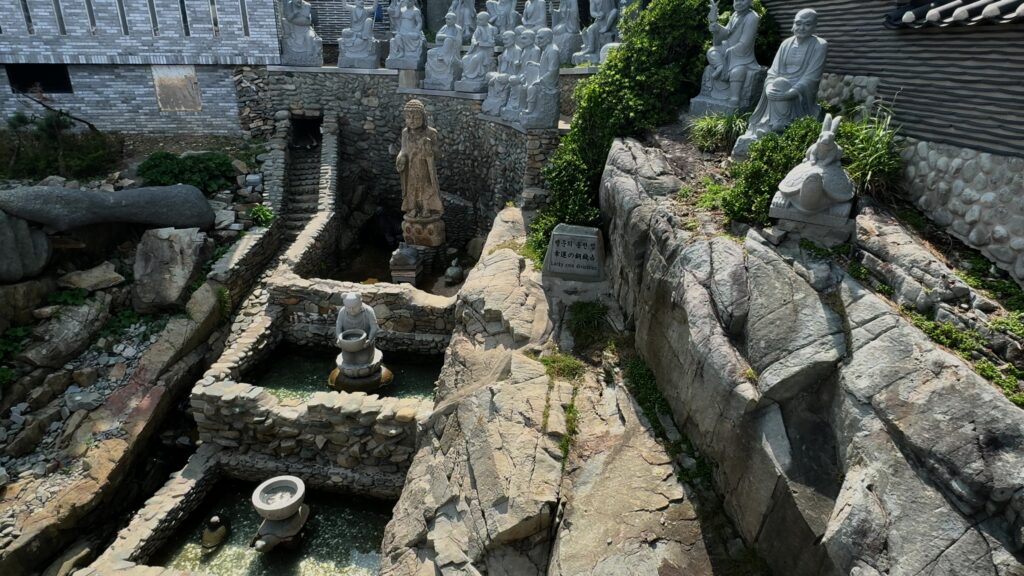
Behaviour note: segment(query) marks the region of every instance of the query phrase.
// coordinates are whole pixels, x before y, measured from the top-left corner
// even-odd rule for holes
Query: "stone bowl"
[[[255,489],[252,495],[251,501],[258,514],[266,520],[279,521],[289,518],[297,513],[305,495],[305,484],[300,478],[293,476],[278,476],[266,480]]]
[[[343,331],[338,340],[338,344],[342,351],[352,353],[361,352],[364,348],[367,334],[364,330],[358,329],[352,329]]]

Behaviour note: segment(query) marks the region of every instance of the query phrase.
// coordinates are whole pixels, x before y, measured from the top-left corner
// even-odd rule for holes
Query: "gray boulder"
[[[25,278],[36,276],[44,269],[51,255],[50,244],[45,234],[40,230],[31,228],[25,220],[6,213],[0,209],[0,285],[18,282]],[[1,196],[6,191],[0,191]]]
[[[160,227],[169,227],[210,229],[214,224],[214,214],[202,192],[194,186],[178,184],[171,186],[146,187],[124,190],[114,193],[44,186],[22,187],[0,191],[0,209],[19,218],[44,225],[57,231],[64,231],[86,225],[109,223],[129,223]]]
[[[17,358],[34,366],[58,368],[88,348],[94,337],[110,317],[109,310],[112,298],[108,294],[101,292],[80,306],[64,306],[61,313],[35,330],[32,337],[36,341]]]
[[[169,227],[146,231],[137,250],[133,269],[135,280],[133,291],[133,306],[139,313],[149,313],[180,305],[188,297],[187,289],[201,271],[206,240],[206,235],[195,228],[180,230]]]
[[[91,292],[119,285],[124,282],[124,278],[116,272],[114,264],[108,261],[90,269],[77,271],[66,274],[57,280],[58,286],[65,288],[75,288],[87,290]]]

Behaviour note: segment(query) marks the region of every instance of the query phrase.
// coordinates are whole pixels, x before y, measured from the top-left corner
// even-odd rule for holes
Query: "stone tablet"
[[[545,259],[544,274],[572,280],[587,281],[601,281],[604,262],[603,240],[599,229],[558,223],[552,234]]]

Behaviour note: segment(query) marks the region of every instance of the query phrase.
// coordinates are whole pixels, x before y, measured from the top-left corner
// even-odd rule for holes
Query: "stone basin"
[[[267,520],[277,521],[286,519],[297,513],[305,495],[305,484],[300,478],[293,476],[278,476],[265,481],[254,490],[251,500],[253,506],[261,517]]]

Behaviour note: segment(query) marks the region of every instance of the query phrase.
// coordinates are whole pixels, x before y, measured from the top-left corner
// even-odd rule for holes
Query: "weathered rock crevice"
[[[663,163],[662,154],[627,139],[613,144],[600,190],[602,215],[607,226],[611,285],[628,321],[635,324],[637,349],[647,359],[676,418],[696,445],[716,463],[716,483],[737,529],[778,574],[992,574],[1021,574],[1024,518],[1024,452],[1019,445],[1024,434],[1024,414],[956,356],[938,346],[883,301],[826,260],[805,252],[793,238],[774,246],[753,229],[740,247],[727,238],[698,237],[680,228],[665,203],[666,180],[652,184],[641,177]],[[887,246],[879,234],[863,235],[873,244],[869,252],[880,259],[908,248]],[[918,284],[948,285],[940,274],[921,274]]]

